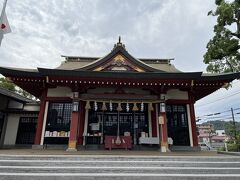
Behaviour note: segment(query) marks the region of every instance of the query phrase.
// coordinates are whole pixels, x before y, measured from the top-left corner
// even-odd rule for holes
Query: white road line
[[[121,170],[126,169],[134,169],[149,170],[149,169],[154,170],[170,169],[174,169],[193,170],[201,170],[199,169],[206,170],[237,170],[239,169],[240,171],[240,167],[149,167],[137,166],[131,167],[133,166],[128,167],[112,166],[113,167],[105,166],[107,167],[101,166],[0,166],[0,169],[117,169]]]
[[[14,160],[5,159],[7,160],[0,160],[0,162],[37,162],[37,163],[41,162],[46,163],[44,162],[55,163],[91,163],[174,163],[178,164],[180,163],[197,164],[203,163],[210,164],[240,164],[240,160],[239,162],[235,162],[227,161],[229,162],[222,161],[224,162],[214,161],[178,161],[180,160],[172,161],[161,161],[155,160],[151,161],[147,160],[148,161],[140,160],[18,160],[12,159]]]
[[[88,177],[100,177],[98,176],[105,177],[113,177],[111,176],[118,177],[125,177],[123,176],[130,177],[240,177],[240,174],[171,174],[162,174],[152,173],[154,174],[146,173],[140,173],[136,174],[132,173],[0,173],[0,176],[42,176],[40,177],[47,176],[67,176],[71,177],[75,176]]]

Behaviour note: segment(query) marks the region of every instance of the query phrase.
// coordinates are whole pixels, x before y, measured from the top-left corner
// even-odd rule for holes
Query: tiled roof
[[[19,101],[24,102],[31,103],[29,102],[34,102],[33,100],[25,97],[14,92],[0,87],[0,94],[1,94],[3,95]]]

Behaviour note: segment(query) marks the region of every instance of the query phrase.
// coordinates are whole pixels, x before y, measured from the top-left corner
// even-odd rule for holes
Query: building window
[[[37,123],[37,117],[21,117],[19,121],[18,131],[17,133],[16,144],[34,144],[35,135]]]
[[[70,128],[72,109],[72,103],[50,103],[49,106],[47,119],[46,124],[45,136],[44,140],[44,144],[67,144],[70,133]]]
[[[50,103],[49,106],[47,121],[46,130],[53,131],[64,130],[66,131],[70,129],[71,116],[72,112],[72,103]]]

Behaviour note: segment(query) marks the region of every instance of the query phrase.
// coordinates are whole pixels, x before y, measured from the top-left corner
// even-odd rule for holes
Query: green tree
[[[19,94],[30,99],[35,99],[35,97],[31,94],[24,90],[20,88],[19,89],[17,92]]]
[[[207,51],[204,56],[204,63],[208,64],[207,71],[215,73],[228,72],[240,72],[240,0],[236,0],[228,2],[224,0],[215,0],[217,7],[215,11],[210,11],[207,15],[217,16],[217,23],[214,27],[214,32],[215,34],[213,38],[208,42],[207,47]]]
[[[227,135],[231,137],[231,139],[234,139],[236,129],[233,124],[232,122],[228,122],[230,123],[226,123],[225,126],[225,130]]]
[[[8,90],[13,91],[15,92],[16,90],[16,85],[7,79],[2,77],[0,79],[0,87]]]
[[[0,87],[14,92],[19,94],[30,99],[36,99],[35,97],[26,91],[17,86],[9,80],[7,78],[1,77],[0,80]]]

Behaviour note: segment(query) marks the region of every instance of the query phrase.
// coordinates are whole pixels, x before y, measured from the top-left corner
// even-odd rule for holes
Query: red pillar
[[[78,140],[78,144],[82,145],[83,143],[83,135],[85,123],[85,106],[86,102],[82,101],[80,103],[80,112],[79,127]]]
[[[74,112],[73,110],[72,114],[71,119],[70,134],[68,148],[68,150],[76,150],[77,146],[77,137],[78,127],[79,115],[79,111]]]
[[[36,128],[35,140],[34,144],[36,145],[40,145],[41,141],[42,130],[43,126],[44,114],[45,110],[46,100],[45,101],[47,94],[47,90],[45,90],[42,95],[40,99],[41,100],[40,109],[38,117],[37,130]]]
[[[192,132],[193,146],[198,146],[198,140],[197,133],[196,122],[195,115],[194,104],[192,103],[189,104],[190,110],[191,122]]]
[[[168,135],[167,126],[167,122],[166,113],[164,112],[162,112],[158,115],[160,115],[159,118],[162,118],[163,124],[159,124],[161,130],[160,131],[161,144],[161,148],[162,152],[164,152],[168,151]]]

